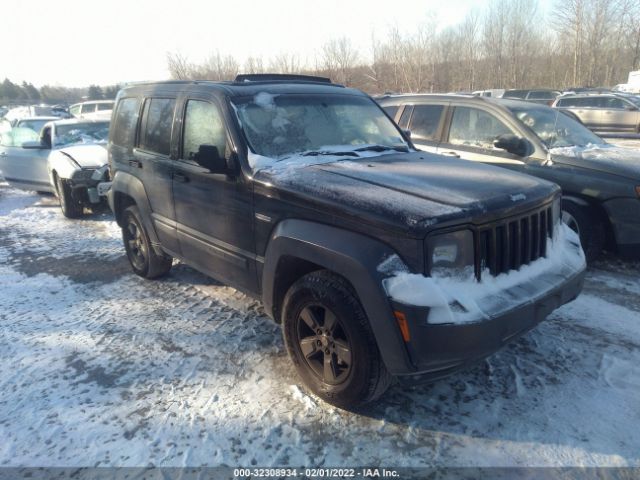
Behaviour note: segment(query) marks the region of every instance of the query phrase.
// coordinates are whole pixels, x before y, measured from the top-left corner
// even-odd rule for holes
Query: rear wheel
[[[384,366],[367,317],[354,291],[344,279],[327,271],[317,271],[306,275],[293,284],[285,296],[283,308],[283,334],[289,354],[302,380],[313,392],[324,400],[341,408],[351,408],[375,399],[382,395],[389,385],[392,378]]]
[[[71,188],[66,180],[61,179],[57,174],[56,176],[56,190],[63,215],[68,218],[80,218],[83,214],[83,206],[73,198]]]
[[[605,243],[605,227],[598,213],[591,209],[585,206],[581,206],[569,201],[563,201],[562,210],[562,218],[563,222],[578,234],[580,238],[581,244],[588,262],[595,260],[601,253]]]
[[[172,266],[172,258],[162,255],[156,254],[152,246],[147,232],[142,223],[139,211],[136,206],[130,206],[125,209],[123,213],[124,225],[122,229],[123,240],[128,259],[135,273],[140,276],[149,279],[157,278],[168,273]]]

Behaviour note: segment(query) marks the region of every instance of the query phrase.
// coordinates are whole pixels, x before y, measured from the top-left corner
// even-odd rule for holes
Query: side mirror
[[[21,148],[28,149],[48,149],[48,147],[41,142],[39,141],[26,141],[28,142],[24,142],[21,144]]]
[[[497,148],[502,149],[514,155],[521,157],[526,157],[532,154],[534,150],[533,145],[527,139],[511,134],[505,134],[497,137],[494,141],[494,146]]]
[[[204,144],[199,146],[198,152],[193,155],[193,160],[199,165],[207,169],[212,173],[225,173],[223,174],[231,173],[225,158],[221,157],[217,147],[213,145]]]

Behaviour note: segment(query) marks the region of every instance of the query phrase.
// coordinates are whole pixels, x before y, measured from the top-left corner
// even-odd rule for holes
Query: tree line
[[[374,31],[368,51],[359,51],[346,36],[328,41],[316,54],[315,58],[303,60],[294,53],[284,52],[269,59],[249,57],[241,64],[235,57],[214,51],[204,62],[191,62],[185,54],[173,52],[167,54],[168,69],[173,79],[231,80],[239,73],[303,73],[327,76],[336,82],[362,89],[371,93],[396,92],[433,92],[470,91],[492,88],[551,88],[558,89],[583,86],[610,86],[626,82],[629,71],[640,69],[640,2],[636,0],[557,0],[547,13],[542,13],[536,0],[492,0],[485,8],[471,11],[456,25],[440,29],[435,18],[426,21],[414,31],[406,31],[395,25],[382,34]]]
[[[98,85],[91,85],[85,88],[70,88],[66,87],[45,85],[38,89],[31,83],[24,81],[20,84],[13,82],[6,77],[0,85],[0,105],[8,105],[37,104],[41,103],[50,104],[70,104],[86,100],[114,99],[121,86],[115,85],[102,87]]]

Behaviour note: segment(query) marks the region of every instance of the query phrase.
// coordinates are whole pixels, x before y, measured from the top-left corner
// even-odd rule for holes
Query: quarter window
[[[449,143],[456,145],[463,145],[489,149],[493,149],[493,142],[500,135],[514,133],[505,124],[492,115],[484,111],[478,109],[466,107],[456,107],[454,111],[449,136]]]
[[[444,105],[419,105],[414,107],[414,112],[411,119],[410,126],[410,130],[414,139],[418,141],[421,140],[435,140],[442,113],[444,109]]]
[[[140,99],[135,97],[130,98],[125,98],[119,101],[115,118],[115,122],[112,140],[112,143],[120,146],[129,147],[133,146],[139,114]]]
[[[392,105],[388,106],[384,106],[383,108],[389,116],[393,119],[395,119],[395,116],[399,108],[399,106],[395,105]]]
[[[414,107],[411,105],[405,105],[404,109],[399,120],[398,124],[401,128],[406,129],[408,126],[409,120]]]
[[[142,125],[139,146],[143,150],[169,156],[170,151],[171,135],[176,99],[156,98],[146,99],[141,125]]]
[[[182,153],[183,159],[193,160],[201,145],[208,145],[217,147],[220,156],[225,156],[227,138],[223,118],[217,106],[208,102],[196,100],[188,100],[185,114]]]

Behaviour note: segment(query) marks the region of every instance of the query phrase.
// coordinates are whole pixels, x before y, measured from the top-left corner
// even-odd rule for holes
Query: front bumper
[[[583,287],[586,265],[577,235],[563,224],[554,230],[554,240],[548,239],[546,256],[520,268],[495,277],[489,276],[478,282],[468,278],[444,277],[429,278],[413,274],[397,274],[385,281],[385,287],[391,300],[393,310],[405,318],[409,333],[405,344],[414,371],[393,372],[413,381],[428,380],[446,375],[474,361],[488,356],[535,326],[554,310],[576,298]]]
[[[552,311],[576,298],[583,288],[585,272],[583,269],[534,300],[485,320],[466,324],[426,324],[429,308],[404,305],[393,302],[394,310],[402,311],[407,319],[412,339],[405,344],[416,371],[402,376],[404,380],[415,382],[432,380],[446,376],[455,371],[490,355],[508,343],[530,330],[547,317]],[[547,281],[557,281],[556,277]]]

